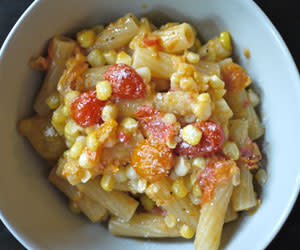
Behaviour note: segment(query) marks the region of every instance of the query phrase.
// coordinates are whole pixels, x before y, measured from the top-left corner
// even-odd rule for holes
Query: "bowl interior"
[[[144,1],[133,0],[129,1],[115,0],[106,1],[92,0],[73,0],[71,5],[69,0],[40,0],[35,2],[18,23],[2,48],[0,60],[0,70],[2,88],[0,106],[2,116],[1,143],[2,172],[0,176],[0,196],[1,216],[5,223],[20,241],[28,248],[45,249],[149,249],[192,249],[192,242],[181,240],[161,240],[157,241],[119,238],[110,235],[104,226],[90,223],[85,218],[72,215],[69,211],[63,197],[47,180],[47,170],[43,161],[39,159],[28,143],[16,131],[17,121],[32,113],[33,99],[41,83],[42,75],[32,70],[28,64],[29,60],[42,52],[48,40],[55,34],[72,34],[84,27],[96,24],[106,24],[126,13],[132,12],[139,16],[148,16],[155,24],[170,21],[191,22],[196,28],[205,41],[224,30],[230,30],[234,41],[236,58],[248,71],[262,98],[261,113],[267,131],[264,139],[267,158],[268,183],[262,188],[262,204],[259,210],[251,216],[243,216],[239,221],[226,225],[222,244],[225,249],[239,249],[242,245],[244,250],[263,249],[275,235],[286,218],[297,196],[299,187],[299,172],[296,143],[300,140],[300,134],[295,132],[300,126],[299,117],[299,76],[289,52],[275,29],[265,16],[252,1],[191,0],[187,1],[171,0],[157,0],[147,1],[145,9]],[[251,50],[251,59],[247,60],[242,54],[245,47]]]

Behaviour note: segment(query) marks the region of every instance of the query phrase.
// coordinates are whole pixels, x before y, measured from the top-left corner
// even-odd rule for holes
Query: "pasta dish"
[[[18,129],[30,142],[38,153],[52,166],[48,180],[66,195],[72,212],[85,214],[92,222],[108,221],[108,230],[113,234],[119,236],[151,238],[176,237],[194,238],[195,249],[218,249],[224,224],[237,219],[240,212],[256,208],[260,201],[254,189],[254,183],[263,184],[266,180],[266,171],[258,164],[263,157],[255,141],[265,133],[255,109],[261,100],[251,86],[252,80],[244,68],[232,60],[232,43],[230,34],[227,30],[203,44],[198,40],[195,28],[187,23],[167,23],[157,28],[146,18],[139,19],[132,14],[128,14],[107,26],[97,25],[78,32],[75,39],[62,36],[54,36],[49,43],[46,57],[41,56],[31,62],[31,67],[45,72],[44,82],[34,102],[35,115],[19,122]]]

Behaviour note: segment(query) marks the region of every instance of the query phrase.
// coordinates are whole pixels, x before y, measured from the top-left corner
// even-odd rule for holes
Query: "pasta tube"
[[[57,36],[52,39],[53,53],[53,58],[49,68],[43,84],[35,100],[34,109],[39,115],[44,116],[50,113],[50,109],[45,102],[48,97],[56,91],[57,84],[65,68],[65,64],[67,60],[71,57],[74,51],[76,45],[75,41],[65,37],[61,36]]]
[[[202,208],[196,233],[195,242],[195,250],[216,250],[219,248],[223,226],[226,212],[230,199],[232,192],[233,187],[231,179],[225,183],[217,186],[214,192],[213,199],[209,202],[204,204]]]
[[[164,216],[155,214],[145,213],[136,214],[127,222],[117,217],[113,217],[110,219],[108,227],[110,232],[115,235],[122,236],[136,237],[149,238],[154,238],[175,237],[179,237],[180,235],[178,227],[168,228],[164,220]]]

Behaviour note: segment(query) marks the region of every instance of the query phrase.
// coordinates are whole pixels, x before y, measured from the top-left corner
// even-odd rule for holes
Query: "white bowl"
[[[262,97],[262,114],[266,129],[265,142],[267,142],[267,168],[269,179],[262,192],[262,205],[254,215],[241,218],[238,222],[226,226],[223,239],[223,246],[227,249],[235,250],[239,249],[252,250],[264,249],[276,234],[286,219],[297,197],[299,187],[300,173],[297,144],[300,140],[300,118],[300,89],[299,76],[289,51],[275,28],[262,12],[252,1],[192,0],[187,1],[177,0],[133,0],[129,1],[115,0],[106,1],[94,0],[36,0],[18,21],[3,45],[0,55],[1,95],[1,154],[2,164],[0,178],[0,195],[1,219],[14,235],[25,247],[33,249],[153,249],[194,249],[191,241],[168,240],[157,241],[129,239],[114,237],[101,225],[93,224],[84,218],[75,216],[69,212],[62,196],[46,179],[44,163],[22,137],[16,132],[16,124],[18,120],[32,113],[33,98],[41,83],[41,75],[30,68],[27,64],[31,58],[40,54],[48,39],[57,34],[71,33],[89,25],[109,22],[128,12],[132,12],[140,16],[146,14],[155,22],[167,18],[178,21],[188,21],[195,25],[205,40],[224,30],[230,30],[235,44],[235,54],[239,62],[247,68]],[[251,50],[251,59],[247,60],[241,55],[245,46]],[[147,8],[141,8],[146,1]]]

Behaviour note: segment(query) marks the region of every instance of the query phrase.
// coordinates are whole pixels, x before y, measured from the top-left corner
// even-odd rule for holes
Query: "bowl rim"
[[[271,31],[274,39],[275,39],[287,58],[289,58],[289,67],[292,67],[291,72],[295,81],[299,81],[296,85],[300,94],[300,75],[294,59],[288,47],[279,32],[276,28],[272,22],[260,7],[252,0],[247,0],[247,4],[251,5],[250,6],[257,14],[261,16],[263,20]],[[289,201],[286,206],[281,216],[278,220],[273,230],[267,234],[263,243],[261,249],[265,249],[271,242],[275,237],[283,226],[285,222],[290,214],[300,192],[300,171],[299,171],[296,182],[296,186],[291,193]],[[18,31],[21,25],[25,19],[30,17],[39,6],[39,5],[48,0],[35,0],[30,4],[24,12],[19,18],[7,36],[0,50],[0,61],[2,61],[7,47],[9,43]],[[32,249],[32,242],[29,242],[24,239],[21,232],[11,226],[10,222],[6,218],[6,216],[2,213],[2,209],[0,207],[0,218],[4,225],[21,244],[28,249]]]

